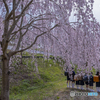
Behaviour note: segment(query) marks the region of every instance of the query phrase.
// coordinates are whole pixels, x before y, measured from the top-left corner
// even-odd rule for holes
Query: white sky
[[[93,12],[94,16],[99,23],[100,23],[100,0],[94,0],[93,8]],[[73,11],[71,14],[70,20],[71,22],[76,21],[77,18],[73,15]]]
[[[94,0],[93,12],[95,17],[100,24],[100,0]]]

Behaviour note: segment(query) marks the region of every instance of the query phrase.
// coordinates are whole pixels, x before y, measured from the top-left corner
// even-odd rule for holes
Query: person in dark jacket
[[[69,73],[69,69],[67,67],[66,70],[68,72],[67,77],[67,87],[70,87],[70,80]],[[68,86],[68,84],[69,84],[69,85]]]
[[[89,83],[90,91],[94,91],[93,88],[93,73],[91,72],[89,76]]]
[[[81,72],[81,78],[80,82],[81,90],[85,90],[83,88],[84,83],[83,78],[83,72]]]
[[[72,70],[72,88],[74,88],[75,81],[74,78],[75,72],[73,67]]]
[[[79,81],[80,80],[77,80],[76,83],[77,89],[79,89],[79,84],[80,86]],[[76,73],[79,74],[79,72]]]
[[[100,82],[96,82],[96,88],[97,92],[99,92],[100,84]],[[99,71],[98,72],[97,70],[96,75],[99,76]],[[100,80],[100,79],[99,78],[99,80]]]
[[[89,84],[88,81],[88,76],[86,72],[85,75],[86,77],[87,75],[87,81],[85,82],[86,86],[86,90],[90,89],[88,87]]]

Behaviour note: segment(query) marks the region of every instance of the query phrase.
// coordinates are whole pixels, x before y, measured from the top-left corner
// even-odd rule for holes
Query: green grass
[[[38,88],[34,87],[36,88],[32,87],[30,89],[28,88],[26,92],[22,94],[20,93],[21,94],[17,94],[15,95],[16,94],[11,94],[10,96],[10,100],[19,100],[17,99],[22,100],[42,100],[46,97],[51,97],[52,96],[59,91],[65,88],[66,88],[66,82],[64,78],[63,79],[58,81],[50,82],[46,83],[43,87],[42,85],[37,87]]]
[[[61,90],[65,88],[66,88],[66,76],[65,78],[64,73],[62,67],[56,62],[57,63],[52,62],[54,61],[50,59],[48,60],[44,60],[44,62],[42,58],[38,59],[37,60],[39,73],[34,73],[33,70],[34,66],[35,68],[34,62],[31,63],[32,60],[31,59],[27,59],[27,63],[26,62],[26,60],[23,60],[23,63],[26,65],[27,64],[28,68],[26,70],[28,70],[28,76],[32,77],[28,79],[19,80],[17,85],[11,84],[10,89],[10,100],[43,100],[44,98],[51,97],[56,93]],[[16,71],[18,72],[14,72],[15,75],[23,73],[22,74],[22,75],[26,74],[25,70],[25,69],[22,68],[21,70],[21,68]],[[58,98],[59,100],[59,97]]]
[[[36,73],[35,67],[36,69],[35,63],[33,59],[28,59],[23,58],[23,65],[16,66],[17,61],[13,61],[13,64],[15,68],[15,71],[11,73],[13,76],[11,77],[16,79],[10,83],[10,100],[42,100],[46,99],[47,100],[47,98],[51,98],[58,93],[58,92],[66,89],[66,77],[64,76],[63,65],[65,63],[63,59],[58,57],[59,58],[58,60],[52,59],[45,60],[44,58],[36,58],[37,62],[38,68],[39,73]],[[24,52],[23,55],[28,56],[30,56],[30,54],[26,52]],[[61,96],[57,95],[56,99],[58,100],[61,98],[59,97]],[[75,65],[75,72],[77,72],[77,65]],[[92,72],[94,73],[96,72],[94,68],[92,68]],[[42,56],[44,55],[38,54],[34,55],[37,56]],[[51,57],[53,57],[52,55]],[[81,69],[80,70],[81,72]]]

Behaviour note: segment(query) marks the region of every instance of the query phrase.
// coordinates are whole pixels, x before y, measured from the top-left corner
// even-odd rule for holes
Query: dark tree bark
[[[5,57],[3,55],[2,60],[2,89],[1,96],[1,100],[9,100],[9,73],[10,75],[9,66],[9,60],[10,60],[9,56]]]

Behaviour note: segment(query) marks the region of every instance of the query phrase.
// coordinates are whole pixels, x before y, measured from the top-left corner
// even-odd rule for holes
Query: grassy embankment
[[[23,63],[23,65],[21,65],[17,68],[16,66],[15,68],[16,72],[15,70],[12,74],[12,78],[11,76],[12,80],[10,86],[10,100],[42,100],[48,97],[50,98],[51,97],[57,93],[58,91],[62,91],[61,90],[66,88],[66,77],[64,75],[63,69],[60,64],[61,63],[53,62],[55,61],[51,59],[47,60],[43,60],[43,58],[37,58],[38,69],[39,73],[36,73],[36,69],[35,67],[34,60],[31,64],[32,59],[27,59],[25,60],[24,58]],[[56,98],[59,99],[59,97]],[[15,61],[14,64],[16,63]]]
[[[47,100],[47,98],[51,98],[56,95],[56,93],[60,92],[61,91],[66,91],[66,77],[64,76],[64,72],[62,66],[61,68],[61,63],[57,61],[58,62],[53,62],[56,60],[51,59],[47,60],[43,60],[43,58],[36,58],[37,60],[38,69],[39,73],[36,72],[35,61],[32,61],[32,59],[23,59],[23,65],[19,65],[19,67],[16,67],[16,62],[15,60],[13,66],[14,64],[15,71],[12,72],[10,80],[10,100]],[[77,65],[75,68],[75,73],[77,70]],[[61,97],[57,96],[56,99],[58,99]],[[95,70],[93,67],[93,71],[95,74]]]

